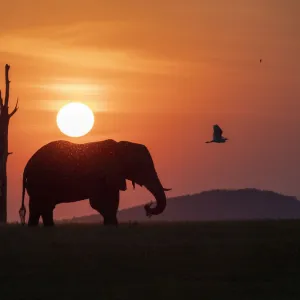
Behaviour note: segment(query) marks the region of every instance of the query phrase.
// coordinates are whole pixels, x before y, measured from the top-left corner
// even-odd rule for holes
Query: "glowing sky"
[[[86,136],[75,141],[81,142],[111,138],[118,140],[124,139],[146,144],[152,153],[158,172],[164,185],[173,189],[169,196],[200,192],[205,189],[250,187],[265,188],[294,195],[300,195],[299,179],[300,127],[300,34],[300,2],[296,0],[204,0],[105,1],[97,0],[54,0],[50,1],[30,0],[12,0],[1,3],[0,34],[0,85],[4,90],[4,64],[11,64],[11,108],[18,95],[20,108],[11,121],[9,136],[9,150],[14,153],[9,159],[9,220],[16,220],[21,198],[21,184],[23,168],[34,151],[44,144],[55,139],[74,140],[61,134],[55,123],[57,110],[71,100],[85,102],[95,111],[95,128]],[[130,190],[121,194],[121,208],[148,202],[152,195],[140,188],[134,192]],[[59,206],[54,213],[56,218],[93,213],[86,202]],[[220,125],[230,140],[226,145],[205,145],[204,141],[211,138],[212,126],[215,122]]]

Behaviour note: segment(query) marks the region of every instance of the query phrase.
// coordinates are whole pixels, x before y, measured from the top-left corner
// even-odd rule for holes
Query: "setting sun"
[[[92,110],[86,105],[82,103],[78,102],[72,102],[62,107],[59,111],[57,115],[57,125],[61,132],[68,136],[73,137],[78,137],[86,135],[92,128],[94,124],[94,116]]]

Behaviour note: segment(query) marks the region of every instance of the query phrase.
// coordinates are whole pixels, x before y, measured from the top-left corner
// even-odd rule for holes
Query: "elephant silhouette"
[[[165,191],[171,190],[163,187],[157,173],[150,153],[145,145],[126,141],[117,141],[109,139],[101,141],[79,144],[61,140],[50,142],[36,151],[28,161],[24,169],[23,176],[22,204],[19,212],[22,224],[25,224],[26,209],[24,203],[26,190],[29,197],[29,211],[28,226],[37,226],[41,216],[44,226],[54,226],[53,213],[56,205],[60,203],[69,203],[89,199],[90,206],[102,215],[104,225],[118,225],[117,214],[119,205],[120,191],[127,190],[126,180],[132,181],[133,186],[137,184],[144,187],[157,199],[155,208],[148,204],[144,206],[147,216],[162,214],[166,206],[166,198]]]

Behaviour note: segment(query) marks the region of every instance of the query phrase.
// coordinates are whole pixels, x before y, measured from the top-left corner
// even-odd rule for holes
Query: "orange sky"
[[[297,134],[300,129],[300,51],[299,18],[300,4],[299,0],[185,0],[146,1],[56,0],[49,1],[31,0],[12,0],[1,3],[0,34],[0,85],[4,90],[4,64],[10,63],[11,94],[10,107],[14,105],[17,95],[20,99],[20,109],[11,122],[9,136],[9,151],[15,152],[8,161],[9,175],[9,220],[17,220],[21,197],[21,184],[23,168],[31,155],[43,144],[56,139],[66,139],[81,142],[107,139],[128,140],[146,144],[152,153],[159,174],[164,185],[173,189],[169,196],[200,192],[205,189],[254,187],[270,189],[288,194],[299,195],[300,139]],[[95,127],[86,137],[78,139],[68,138],[60,133],[55,122],[57,110],[70,100],[83,101],[95,111]],[[87,202],[59,205],[55,211],[55,218],[69,217],[93,213]],[[121,208],[147,202],[153,197],[145,190],[139,187],[135,192],[128,184],[129,190],[121,193]],[[212,127],[216,122],[224,128],[224,135],[230,139],[226,145],[203,144],[211,137]]]

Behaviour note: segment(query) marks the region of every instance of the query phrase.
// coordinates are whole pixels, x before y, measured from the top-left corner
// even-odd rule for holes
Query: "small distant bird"
[[[216,124],[217,125],[213,125],[213,139],[210,141],[206,141],[206,143],[225,143],[228,138],[225,138],[222,136],[223,132],[221,128]]]
[[[262,59],[260,59],[260,63],[262,63]]]

